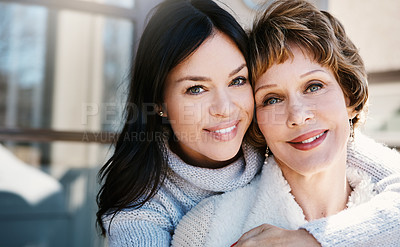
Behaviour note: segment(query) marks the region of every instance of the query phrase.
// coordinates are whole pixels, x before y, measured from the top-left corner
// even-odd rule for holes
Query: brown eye
[[[230,85],[237,86],[239,86],[245,84],[247,81],[247,79],[243,77],[238,77],[234,79],[233,79]]]

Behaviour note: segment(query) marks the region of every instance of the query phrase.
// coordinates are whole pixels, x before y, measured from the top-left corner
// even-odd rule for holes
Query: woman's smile
[[[315,148],[322,144],[328,134],[328,130],[315,130],[302,135],[288,142],[291,146],[295,148],[303,151],[307,151]]]
[[[210,135],[213,138],[219,141],[229,141],[236,137],[238,128],[239,121],[237,119],[236,121],[232,121],[224,123],[219,124],[215,126],[211,127],[205,129],[206,133]]]

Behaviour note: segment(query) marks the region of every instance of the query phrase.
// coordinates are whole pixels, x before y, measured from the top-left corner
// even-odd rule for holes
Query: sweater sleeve
[[[160,192],[153,199],[138,209],[125,209],[119,212],[113,217],[110,215],[104,218],[103,221],[106,230],[109,247],[165,247],[170,246],[171,236],[177,223],[182,216],[182,213],[178,206],[174,204],[171,200],[159,198],[164,195]]]
[[[356,206],[332,216],[309,222],[301,227],[310,233],[324,246],[397,246],[400,241],[400,159],[399,153],[381,145],[362,135],[356,142],[355,149],[348,152],[348,163],[370,174],[376,184],[375,188],[379,194],[366,203]]]
[[[108,246],[111,247],[165,247],[170,246],[171,237],[170,233],[158,225],[148,221],[140,221],[126,221],[124,222],[120,221],[116,223],[112,223],[112,228],[108,236]]]

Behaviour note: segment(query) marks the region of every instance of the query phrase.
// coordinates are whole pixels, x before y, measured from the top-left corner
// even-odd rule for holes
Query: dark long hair
[[[102,217],[106,214],[115,214],[125,208],[139,208],[153,197],[162,184],[165,177],[167,167],[162,136],[166,129],[170,128],[168,123],[156,114],[155,106],[162,104],[164,84],[168,74],[172,69],[189,56],[217,29],[228,36],[235,42],[247,61],[248,48],[247,35],[232,15],[210,0],[166,0],[157,6],[141,37],[131,72],[131,77],[129,93],[125,110],[125,124],[115,144],[115,150],[112,156],[99,171],[99,178],[102,185],[97,197],[97,202],[99,209],[97,213],[97,224],[101,229],[102,235],[105,235],[105,227],[102,222]]]

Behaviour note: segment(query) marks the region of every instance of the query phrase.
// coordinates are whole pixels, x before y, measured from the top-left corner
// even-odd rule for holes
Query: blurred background
[[[112,152],[110,142],[120,127],[122,108],[126,97],[129,78],[129,67],[149,10],[162,0],[0,0],[0,246],[62,246],[105,246],[104,240],[98,236],[95,226],[95,196],[98,189],[97,172]],[[370,96],[369,118],[362,132],[391,147],[400,147],[400,1],[384,0],[314,0],[319,8],[329,11],[343,23],[350,37],[359,49],[365,61],[369,76]],[[270,2],[258,0],[221,0],[219,4],[235,15],[244,28],[249,29],[258,4]]]

